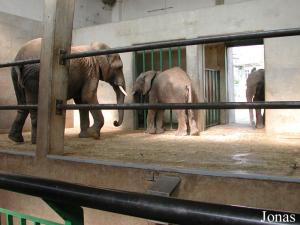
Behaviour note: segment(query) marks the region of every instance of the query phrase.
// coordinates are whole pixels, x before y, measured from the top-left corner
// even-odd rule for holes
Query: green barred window
[[[220,71],[217,70],[207,69],[205,71],[205,95],[207,102],[220,102]],[[214,126],[220,124],[220,110],[218,109],[209,109],[211,110],[206,110],[206,127],[209,127]]]
[[[166,70],[166,69],[178,66],[182,68],[182,69],[186,71],[186,47],[177,47],[179,48],[159,49],[151,50],[135,52],[135,71],[136,71],[135,75],[134,80],[143,72],[151,70],[162,71]],[[165,119],[164,123],[166,128],[173,129],[177,129],[177,122],[172,113],[172,110],[165,110]],[[147,110],[137,110],[136,124],[137,129],[146,128]],[[140,95],[139,100],[140,103],[148,102]]]

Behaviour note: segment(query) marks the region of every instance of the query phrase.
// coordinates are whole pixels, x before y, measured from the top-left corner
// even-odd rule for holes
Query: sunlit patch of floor
[[[300,137],[284,135],[272,136],[265,134],[264,130],[255,130],[248,126],[226,125],[209,128],[199,136],[191,136],[179,137],[174,135],[176,131],[168,131],[163,134],[157,135],[145,134],[142,130],[136,131],[102,130],[100,140],[86,139],[78,139],[78,130],[74,129],[70,129],[66,130],[64,155],[85,158],[137,163],[154,164],[165,166],[188,168],[194,168],[219,171],[229,171],[247,173],[255,173],[273,175],[279,175],[300,177]],[[24,135],[26,143],[21,145],[15,144],[8,140],[6,135],[0,135],[0,149],[12,149],[26,151],[35,149],[35,145],[30,145],[30,133]]]

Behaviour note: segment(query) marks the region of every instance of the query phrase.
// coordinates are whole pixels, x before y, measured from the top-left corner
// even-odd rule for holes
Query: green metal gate
[[[184,70],[186,70],[186,47],[177,47],[179,48],[159,49],[151,50],[135,52],[134,56],[135,64],[135,75],[134,80],[143,72],[151,70],[163,71],[169,68],[176,67],[176,66],[180,67]],[[136,123],[136,127],[139,129],[145,129],[147,125],[147,110],[137,110]],[[168,121],[165,121],[165,127],[171,129],[177,128],[177,122],[174,122],[173,117],[172,110],[169,110],[169,116]],[[139,98],[139,103],[143,103],[147,101],[144,99],[142,95]]]
[[[16,224],[23,225],[29,224],[40,225],[70,225],[74,224],[70,221],[66,220],[65,219],[63,224],[59,223],[32,216],[9,210],[1,208],[0,209],[0,225],[1,223],[1,215],[4,216],[6,224],[7,225],[12,225]]]
[[[209,69],[205,69],[205,93],[206,101],[209,102],[220,102],[220,71],[216,70]],[[206,110],[206,128],[220,124],[220,110],[218,109],[209,109],[211,110]]]

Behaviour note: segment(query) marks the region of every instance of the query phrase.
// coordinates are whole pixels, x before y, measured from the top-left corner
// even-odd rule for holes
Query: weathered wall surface
[[[17,16],[13,16],[5,13],[0,13],[0,28],[1,32],[0,37],[0,62],[8,62],[13,60],[18,50],[23,44],[32,39],[38,37],[42,36],[42,24],[36,21],[22,18]],[[16,104],[16,98],[14,92],[13,85],[11,81],[10,72],[10,68],[2,68],[0,71],[0,104]],[[16,114],[16,111],[0,111],[0,132],[7,132],[7,131],[11,125]],[[30,128],[28,121],[26,122],[25,130]]]
[[[266,73],[265,77],[266,89],[266,100],[271,101],[299,101],[300,97],[300,45],[299,47],[300,40],[300,36],[291,37],[268,39],[265,40],[265,65]],[[299,135],[300,131],[300,110],[293,110],[295,109],[288,110],[266,110],[266,130],[270,133],[290,133]]]
[[[233,4],[227,4],[204,8],[198,10],[161,15],[133,20],[78,29],[74,30],[73,41],[74,44],[87,44],[95,40],[104,42],[108,44],[112,47],[124,46],[136,44],[160,41],[195,37],[209,35],[251,31],[260,30],[267,30],[289,28],[299,27],[300,16],[298,9],[300,6],[300,2],[296,0],[274,0],[271,5],[269,1],[261,0],[251,0]],[[128,93],[131,93],[133,81],[134,67],[133,69],[134,61],[131,53],[121,54],[124,65],[124,71],[126,78]],[[108,85],[102,82],[99,87],[98,96],[101,103],[115,103],[115,97],[112,88]],[[104,114],[106,127],[112,127],[113,119],[117,118],[115,112],[105,110]],[[123,127],[130,128],[134,127],[133,113],[130,111],[125,111],[125,121]],[[130,103],[133,99],[129,96],[126,101]],[[255,17],[250,13],[244,12],[255,12]],[[202,60],[195,59],[193,60],[200,63]],[[289,59],[294,61],[296,59]]]

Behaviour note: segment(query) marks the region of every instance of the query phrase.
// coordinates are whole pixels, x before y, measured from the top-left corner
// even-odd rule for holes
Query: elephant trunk
[[[115,90],[117,100],[117,104],[124,104],[125,94],[123,92],[126,90],[125,85],[121,85],[123,86],[115,86],[114,88],[114,92]],[[118,127],[119,126],[122,124],[124,116],[124,110],[118,110],[118,121],[114,121],[114,126]],[[121,87],[123,88],[120,88]]]

